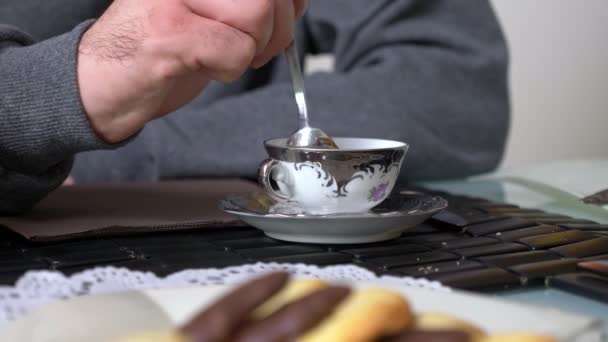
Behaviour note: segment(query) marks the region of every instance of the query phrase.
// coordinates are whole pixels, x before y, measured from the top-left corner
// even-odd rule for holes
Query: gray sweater
[[[0,214],[25,211],[58,186],[71,171],[77,182],[130,181],[227,176],[252,177],[264,155],[263,140],[287,135],[297,128],[296,107],[284,58],[276,59],[261,70],[248,72],[241,80],[231,84],[213,83],[192,103],[175,113],[151,123],[127,144],[108,147],[95,136],[82,110],[76,79],[76,51],[80,36],[90,24],[86,20],[100,15],[111,0],[3,0],[0,4]],[[311,0],[308,13],[298,26],[297,35],[302,54],[335,54],[335,72],[310,75],[306,80],[313,123],[333,136],[375,137],[401,140],[412,144],[401,175],[403,181],[457,177],[488,171],[496,167],[503,153],[509,120],[507,76],[508,54],[500,28],[487,0]]]

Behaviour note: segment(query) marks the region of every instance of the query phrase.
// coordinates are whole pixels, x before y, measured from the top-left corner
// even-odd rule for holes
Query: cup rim
[[[348,137],[331,137],[340,145],[337,141],[346,139],[363,140],[381,142],[394,145],[374,148],[362,148],[340,149],[330,149],[306,147],[289,147],[278,143],[279,141],[286,142],[288,138],[275,138],[264,141],[264,146],[269,147],[286,150],[309,152],[321,152],[325,153],[332,152],[359,152],[382,151],[392,150],[409,149],[409,144],[401,141],[377,138]]]

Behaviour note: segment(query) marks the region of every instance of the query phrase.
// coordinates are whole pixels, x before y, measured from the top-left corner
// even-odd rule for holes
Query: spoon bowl
[[[307,126],[297,131],[291,135],[287,142],[287,146],[294,147],[304,147],[319,148],[334,149],[338,149],[337,145],[332,138],[329,137],[326,133],[319,129]]]

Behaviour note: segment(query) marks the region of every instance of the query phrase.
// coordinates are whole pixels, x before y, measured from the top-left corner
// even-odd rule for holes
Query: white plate
[[[329,244],[350,244],[375,242],[397,238],[405,231],[420,224],[447,206],[447,201],[439,197],[415,192],[401,192],[393,195],[369,212],[320,215],[307,215],[297,211],[276,211],[276,207],[283,208],[263,193],[254,193],[243,195],[231,195],[221,202],[220,207],[227,212],[237,216],[246,223],[263,231],[269,236],[276,239],[304,243]],[[293,207],[283,206],[289,210],[293,210]]]
[[[83,297],[64,302],[53,303],[15,322],[10,323],[0,330],[0,341],[39,342],[109,342],[119,337],[143,331],[153,331],[167,329],[185,322],[196,312],[232,287],[226,286],[136,291],[105,295]],[[439,312],[452,314],[475,323],[490,333],[509,332],[525,332],[547,334],[563,339],[579,331],[588,329],[594,323],[592,319],[555,310],[512,303],[488,297],[461,292],[442,292],[425,289],[392,286],[383,284],[400,292],[409,300],[416,312]],[[599,335],[588,335],[583,341],[599,341]],[[359,283],[356,287],[379,286],[373,283]]]

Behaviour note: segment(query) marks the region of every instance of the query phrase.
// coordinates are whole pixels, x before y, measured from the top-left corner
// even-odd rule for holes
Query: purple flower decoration
[[[370,195],[368,199],[370,201],[377,202],[381,200],[385,197],[387,188],[388,188],[388,183],[382,183],[376,187],[372,188],[370,192]]]

